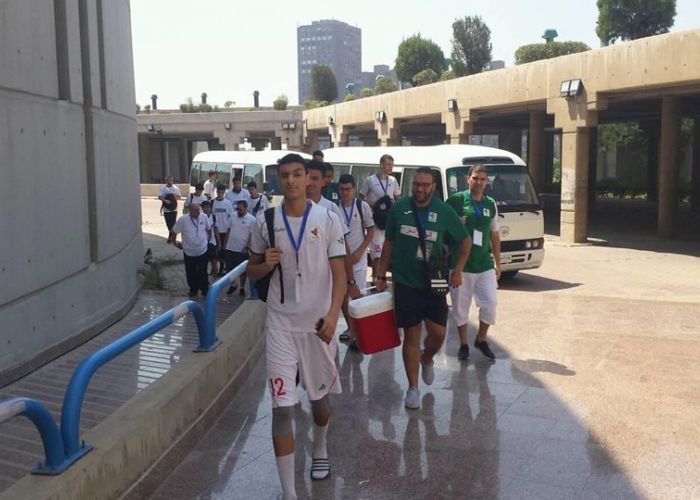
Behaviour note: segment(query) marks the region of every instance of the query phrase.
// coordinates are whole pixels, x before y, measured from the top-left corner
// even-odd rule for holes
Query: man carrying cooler
[[[483,194],[488,181],[487,168],[482,165],[473,165],[467,176],[468,190],[454,194],[448,198],[447,204],[453,207],[462,220],[472,239],[472,246],[468,261],[463,268],[453,267],[453,274],[462,271],[462,286],[450,290],[454,317],[457,326],[461,345],[457,356],[461,360],[466,360],[469,356],[467,329],[470,305],[473,297],[479,310],[479,329],[473,346],[480,350],[488,359],[495,360],[495,356],[486,340],[489,326],[495,323],[497,299],[497,282],[500,277],[500,241],[497,205],[494,199]]]
[[[440,349],[445,339],[448,311],[446,296],[448,286],[447,279],[447,267],[443,248],[444,238],[446,234],[458,245],[456,264],[461,269],[466,263],[469,255],[470,241],[466,229],[453,209],[433,196],[436,186],[434,174],[429,167],[417,168],[412,185],[412,196],[402,198],[391,207],[386,226],[386,237],[379,264],[377,279],[377,290],[382,291],[387,288],[386,271],[392,271],[396,323],[397,327],[404,329],[403,358],[409,386],[405,397],[405,406],[410,409],[420,408],[420,392],[418,388],[418,373],[420,364],[422,378],[425,384],[431,385],[434,379],[434,356]],[[449,281],[449,287],[459,287],[462,283],[462,274],[453,273]],[[424,321],[427,332],[423,351],[420,350],[421,328]]]

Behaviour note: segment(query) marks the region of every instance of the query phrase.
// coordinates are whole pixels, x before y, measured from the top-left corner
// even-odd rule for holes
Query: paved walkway
[[[504,285],[499,294],[499,319],[491,337],[499,360],[493,365],[475,352],[467,362],[457,361],[458,338],[452,324],[447,344],[437,358],[435,384],[422,387],[422,409],[413,411],[403,408],[403,396],[407,386],[399,349],[366,357],[340,347],[343,394],[332,399],[334,415],[328,439],[333,471],[330,481],[310,482],[310,408],[305,396],[296,416],[297,447],[296,462],[297,491],[300,498],[345,499],[501,498],[512,499],[700,499],[700,437],[697,420],[700,410],[700,261],[696,247],[648,239],[640,250],[613,239],[608,247],[571,247],[550,236],[544,266]],[[271,410],[262,358],[240,396],[233,401],[214,427],[162,485],[152,498],[272,499],[280,492],[270,438]],[[472,310],[472,335],[477,318]]]

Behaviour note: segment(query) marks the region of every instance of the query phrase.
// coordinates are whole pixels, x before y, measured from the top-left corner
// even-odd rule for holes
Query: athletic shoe
[[[467,360],[469,357],[469,346],[466,344],[462,344],[459,349],[458,354],[457,356],[459,360]]]
[[[426,385],[431,385],[434,381],[435,376],[434,369],[434,359],[430,364],[426,364],[423,360],[422,354],[420,360],[422,379]]]
[[[405,401],[405,407],[409,409],[420,409],[420,390],[416,387],[409,387],[406,394]]]
[[[331,470],[329,460],[326,458],[312,458],[312,464],[310,474],[310,478],[313,480],[324,480],[329,478],[331,474]]]
[[[482,341],[475,340],[474,347],[481,351],[483,355],[492,360],[495,360],[495,355],[490,348],[486,340]]]
[[[230,286],[226,293],[228,295],[232,295],[234,292],[238,287],[239,286],[235,284]]]
[[[339,336],[339,340],[344,342],[350,340],[350,333],[349,329],[344,330]]]

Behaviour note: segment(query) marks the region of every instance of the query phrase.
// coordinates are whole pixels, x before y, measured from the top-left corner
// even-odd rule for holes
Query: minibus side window
[[[268,195],[280,195],[281,191],[278,174],[279,170],[279,166],[276,164],[270,164],[265,167],[265,183],[267,186],[266,190]],[[258,184],[259,191],[264,191],[264,185]]]
[[[202,167],[201,169],[201,163],[199,162],[195,162],[192,166],[190,174],[190,184],[191,186],[195,186],[200,181]]]
[[[263,169],[262,165],[258,164],[245,164],[243,172],[243,187],[247,186],[249,182],[253,181],[258,185],[258,189],[262,190],[264,180],[263,177]]]

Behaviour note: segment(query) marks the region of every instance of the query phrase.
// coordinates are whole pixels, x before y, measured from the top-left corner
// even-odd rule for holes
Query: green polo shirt
[[[464,225],[473,241],[474,230],[481,230],[483,242],[481,246],[472,245],[469,257],[463,271],[470,273],[481,273],[494,268],[494,263],[491,253],[491,227],[493,219],[497,217],[497,207],[494,199],[488,196],[484,196],[481,202],[472,201],[468,190],[451,195],[446,203],[453,208],[458,215],[466,218]],[[456,264],[456,257],[453,251],[451,267]]]
[[[391,271],[394,282],[409,287],[421,289],[426,287],[426,271],[421,252],[416,222],[411,203],[412,197],[403,197],[393,204],[388,215],[386,227],[386,239],[393,243],[391,259]],[[467,231],[458,216],[452,208],[437,198],[433,197],[428,206],[419,209],[426,231],[426,242],[429,258],[439,258],[443,252],[442,248],[445,234],[449,235],[452,241],[461,242],[467,237]]]

